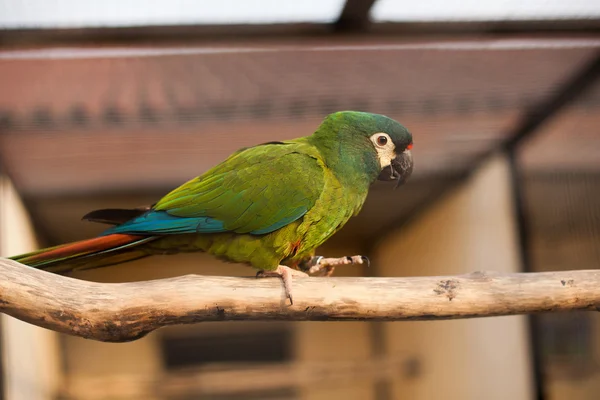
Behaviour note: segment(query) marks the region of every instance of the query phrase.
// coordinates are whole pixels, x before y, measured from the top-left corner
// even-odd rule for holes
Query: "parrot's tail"
[[[73,271],[103,267],[135,260],[151,255],[138,246],[144,243],[157,239],[157,236],[146,236],[122,234],[111,234],[94,238],[38,250],[33,252],[12,257],[11,259],[29,266],[55,273],[65,273]]]

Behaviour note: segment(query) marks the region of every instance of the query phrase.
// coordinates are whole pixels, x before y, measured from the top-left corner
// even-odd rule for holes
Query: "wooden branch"
[[[387,321],[449,319],[574,310],[600,310],[600,270],[507,274],[479,272],[459,276],[394,278],[299,278],[294,281],[294,306],[289,306],[285,300],[281,281],[277,278],[243,278],[188,275],[174,278],[130,283],[101,283],[79,280],[34,269],[7,259],[0,259],[0,311],[27,322],[56,331],[101,341],[118,342],[135,340],[162,326],[210,321],[241,320],[381,320]]]

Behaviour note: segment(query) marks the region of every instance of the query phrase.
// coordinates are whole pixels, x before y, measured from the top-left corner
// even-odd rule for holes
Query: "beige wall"
[[[297,361],[315,362],[322,361],[342,362],[365,361],[371,357],[371,328],[369,324],[360,322],[300,322],[295,324],[296,330]],[[348,381],[335,381],[303,388],[301,392],[301,400],[327,400],[332,399],[365,400],[374,399],[374,380],[368,376],[358,379],[354,376]],[[323,246],[318,253],[330,257],[359,254],[361,250],[354,248],[335,248]],[[343,266],[336,269],[335,276],[361,276],[364,268],[357,266]]]
[[[2,346],[5,399],[10,400],[44,400],[52,398],[60,379],[60,362],[58,340],[58,335],[51,331],[36,327],[2,314],[1,318],[2,334]],[[37,248],[36,238],[26,211],[10,181],[4,177],[0,177],[0,252],[5,256],[23,253]]]
[[[378,248],[376,262],[381,276],[449,275],[484,270],[511,272],[519,270],[519,265],[510,193],[508,164],[505,159],[499,157],[492,160],[473,176],[470,181],[426,211],[402,230],[386,238]],[[452,321],[386,323],[386,344],[390,353],[413,353],[421,361],[422,373],[413,380],[393,383],[394,398],[405,398],[425,400],[442,398],[450,400],[502,399],[521,400],[532,399],[532,382],[525,319],[520,316]]]

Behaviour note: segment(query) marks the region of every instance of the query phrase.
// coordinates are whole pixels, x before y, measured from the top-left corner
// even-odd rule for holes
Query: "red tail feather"
[[[113,234],[44,249],[13,257],[11,259],[33,267],[60,272],[65,272],[75,269],[83,269],[94,268],[132,260],[148,255],[136,247],[141,244],[156,239],[156,237],[124,234]]]

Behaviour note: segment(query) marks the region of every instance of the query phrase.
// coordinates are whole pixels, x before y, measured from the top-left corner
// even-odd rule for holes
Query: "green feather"
[[[237,233],[248,233],[263,234],[282,227],[300,218],[313,207],[323,189],[323,165],[315,148],[307,144],[305,139],[278,144],[271,144],[253,147],[235,154],[224,162],[201,176],[190,181],[168,194],[155,205],[155,211],[163,211],[173,216],[184,218],[211,217],[222,222],[225,230]]]

